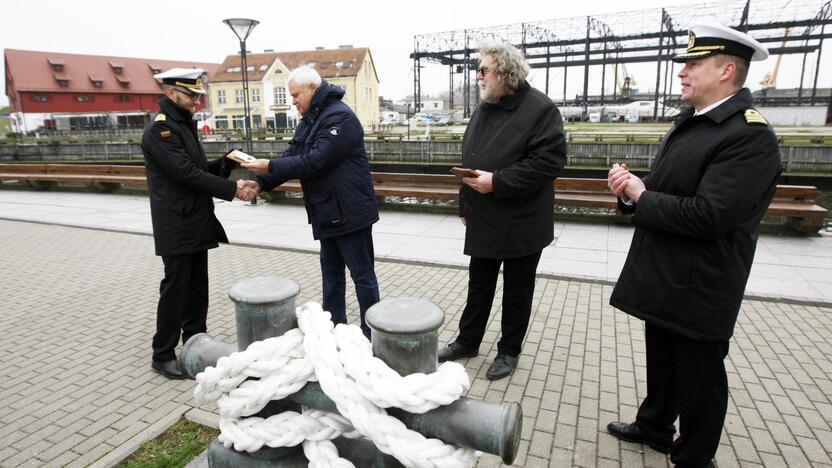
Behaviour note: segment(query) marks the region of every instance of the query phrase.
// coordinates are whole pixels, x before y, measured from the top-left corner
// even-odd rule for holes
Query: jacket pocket
[[[323,228],[331,228],[338,227],[346,223],[346,219],[343,213],[336,190],[327,193],[317,194],[310,194],[307,199],[307,210],[309,217],[310,223],[315,224]]]

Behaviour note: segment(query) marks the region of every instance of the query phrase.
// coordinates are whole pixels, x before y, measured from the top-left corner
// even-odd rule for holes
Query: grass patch
[[[183,467],[208,447],[219,434],[218,430],[195,423],[182,418],[165,432],[155,439],[142,444],[138,450],[117,466],[125,468],[143,468],[147,467],[162,468],[174,468]]]
[[[11,123],[10,119],[0,118],[0,138],[4,138],[7,133],[11,131]],[[0,108],[0,115],[10,114],[10,109],[8,106]]]

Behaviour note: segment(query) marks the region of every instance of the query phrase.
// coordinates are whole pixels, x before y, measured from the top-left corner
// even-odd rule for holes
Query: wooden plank
[[[46,172],[46,164],[0,164],[0,173],[8,174],[9,173],[41,173]]]

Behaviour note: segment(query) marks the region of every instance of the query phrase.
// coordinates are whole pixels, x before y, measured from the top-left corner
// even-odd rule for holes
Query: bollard
[[[289,278],[273,276],[250,278],[234,284],[227,295],[235,304],[237,346],[222,342],[206,334],[199,334],[189,339],[183,349],[180,359],[184,374],[192,379],[207,367],[215,365],[220,358],[245,349],[253,342],[279,336],[289,330],[298,327],[295,312],[295,298],[299,291],[299,286]],[[215,440],[209,448],[208,455],[209,466],[216,467],[263,466],[274,466],[275,460],[280,460],[282,466],[291,467],[308,465],[300,447],[265,448],[253,453],[240,453],[225,447]],[[256,416],[264,418],[287,411],[303,411],[299,404],[282,401],[272,401]]]
[[[207,334],[195,334],[184,346],[180,358],[182,370],[186,377],[193,379],[207,367],[214,366],[220,357],[227,356],[236,351],[245,350],[252,342],[279,336],[289,330],[297,327],[295,312],[295,298],[299,291],[299,286],[289,278],[273,276],[258,277],[238,282],[231,287],[228,294],[230,299],[235,303],[235,311],[237,338],[236,346],[218,340]]]
[[[398,418],[409,428],[426,436],[500,456],[506,464],[511,464],[516,456],[520,441],[522,418],[522,409],[518,403],[496,404],[461,396],[457,401],[422,414],[412,414],[396,408],[388,409],[388,413]],[[444,320],[444,313],[439,307],[425,300],[409,298],[400,298],[378,302],[367,311],[366,319],[373,332],[373,354],[402,375],[419,372],[431,373],[437,370],[438,330]],[[397,463],[395,459],[385,456],[385,458]]]
[[[389,413],[400,420],[409,428],[426,436],[500,456],[507,465],[513,463],[519,447],[522,418],[522,411],[518,403],[493,403],[462,397],[454,403],[420,414],[413,414],[397,409],[388,409]],[[373,332],[373,353],[402,375],[418,372],[432,373],[437,367],[438,329],[445,319],[442,310],[430,302],[418,299],[401,298],[381,301],[368,310],[366,319]],[[233,286],[228,296],[237,304],[238,341],[247,345],[256,340],[277,336],[297,326],[293,299],[298,290],[297,285],[286,278],[271,277],[249,280]],[[252,454],[236,452],[215,441],[210,447],[208,457],[210,467],[277,466],[286,468],[305,465],[297,450],[265,448]],[[335,442],[343,455],[357,463],[359,467],[390,468],[401,466],[398,461],[377,451],[370,442],[363,440],[340,440]],[[183,351],[183,361],[188,363],[187,373],[194,376],[208,366],[216,365],[220,344],[226,345],[206,335],[197,339],[191,338]],[[293,403],[295,412],[298,405],[337,413],[337,408],[316,382],[310,382],[298,392],[282,401],[270,403],[263,417],[280,412],[286,403]],[[267,333],[252,325],[255,321],[265,328]],[[268,287],[272,292],[257,290]]]
[[[293,281],[287,278],[273,277],[259,277],[236,283],[229,291],[228,296],[235,304],[238,350],[243,351],[253,342],[279,336],[289,330],[298,327],[295,312],[295,298],[299,291],[299,286]]]

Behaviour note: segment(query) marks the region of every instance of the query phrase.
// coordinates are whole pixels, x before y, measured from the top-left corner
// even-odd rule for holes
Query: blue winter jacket
[[[257,176],[262,191],[268,191],[290,179],[300,179],[309,222],[315,239],[335,237],[368,227],[379,220],[378,211],[368,162],[365,150],[363,129],[355,113],[343,102],[344,90],[323,81],[313,96],[309,109],[304,116],[282,158],[270,161],[268,174]]]

